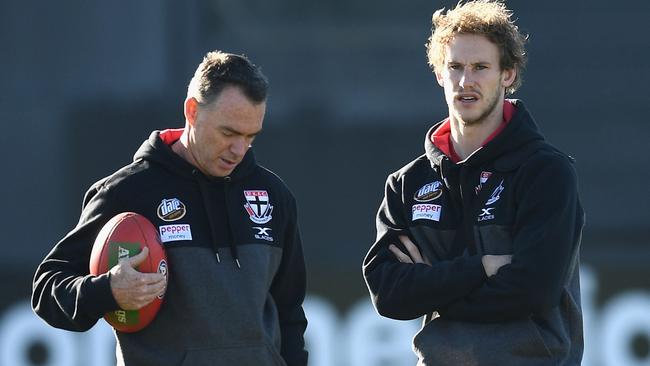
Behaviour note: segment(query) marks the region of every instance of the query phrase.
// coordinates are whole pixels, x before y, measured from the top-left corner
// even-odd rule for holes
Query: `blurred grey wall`
[[[423,152],[423,135],[429,126],[447,116],[444,98],[426,62],[424,45],[430,31],[430,14],[437,8],[454,6],[455,1],[397,1],[335,0],[324,2],[289,0],[196,1],[28,2],[1,0],[0,5],[0,118],[3,128],[0,140],[4,149],[0,185],[5,209],[0,211],[2,238],[0,310],[29,296],[32,271],[51,247],[76,224],[83,192],[93,182],[130,162],[133,152],[152,130],[183,126],[182,106],[186,85],[204,52],[214,49],[244,53],[262,67],[272,85],[264,132],[254,144],[260,162],[283,177],[298,198],[309,277],[309,292],[327,299],[342,313],[366,294],[360,271],[361,260],[374,238],[374,215],[382,196],[385,176]],[[645,151],[650,131],[650,99],[646,90],[650,82],[648,21],[650,2],[627,0],[614,2],[602,0],[550,1],[538,2],[508,1],[523,32],[530,34],[529,61],[521,90],[514,96],[523,99],[552,143],[577,159],[581,192],[587,216],[582,258],[600,277],[596,306],[628,289],[650,289],[649,201],[650,159]],[[650,361],[648,339],[641,331],[632,345],[640,360]]]

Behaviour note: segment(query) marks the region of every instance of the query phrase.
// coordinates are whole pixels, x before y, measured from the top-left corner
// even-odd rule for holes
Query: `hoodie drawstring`
[[[211,205],[207,197],[205,185],[202,179],[201,174],[196,168],[191,172],[197,179],[204,205],[206,216],[210,227],[212,240],[211,241],[217,262],[220,263],[220,258],[218,245],[216,241],[217,235],[217,229],[214,222],[211,218],[211,214],[209,208]],[[230,221],[228,199],[228,190],[231,179],[230,175],[229,176],[224,177],[224,210],[226,217],[226,224],[228,228],[228,232],[229,236],[227,240],[229,244],[233,258],[238,268],[241,268],[237,247],[234,241],[233,229]]]
[[[200,172],[196,169],[192,170],[192,175],[197,179],[202,199],[203,197],[203,204],[205,211],[206,217],[210,227],[211,241],[212,246],[218,263],[220,263],[219,249],[216,242],[216,233],[214,224],[210,218],[209,203],[206,197],[205,189],[204,184],[201,179]]]
[[[230,224],[229,209],[228,205],[229,191],[229,187],[231,180],[231,176],[226,176],[224,179],[224,192],[226,220],[228,222],[228,226],[230,237],[229,243],[232,255],[236,263],[238,268],[241,268],[240,262],[239,260],[238,249],[234,241],[233,227]]]

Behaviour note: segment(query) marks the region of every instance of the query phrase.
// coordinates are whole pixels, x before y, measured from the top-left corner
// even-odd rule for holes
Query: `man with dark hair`
[[[184,111],[186,121],[184,129],[154,131],[135,154],[134,162],[94,184],[87,192],[79,224],[54,247],[37,269],[33,283],[32,305],[35,312],[54,327],[77,331],[89,330],[105,313],[119,309],[130,310],[140,309],[166,290],[164,302],[153,323],[137,333],[116,332],[118,365],[306,365],[307,361],[303,335],[307,324],[302,306],[305,294],[305,270],[294,197],[278,177],[256,163],[250,144],[263,128],[268,82],[260,70],[243,56],[210,51],[199,66],[189,85]],[[127,211],[139,213],[161,228],[169,224],[184,225],[183,235],[160,236],[168,257],[170,272],[169,283],[162,274],[137,272],[134,268],[147,257],[147,250],[119,263],[106,274],[95,276],[89,274],[89,258],[94,240],[103,225],[116,214]],[[177,215],[161,215],[158,208],[170,201],[176,201]]]
[[[374,305],[381,315],[402,320],[424,317],[422,328],[413,341],[420,365],[579,365],[582,357],[583,340],[579,282],[579,249],[584,217],[577,190],[577,177],[570,158],[547,143],[522,102],[504,98],[519,86],[525,62],[524,38],[511,18],[512,14],[501,1],[476,0],[462,3],[445,13],[442,9],[433,14],[433,32],[428,44],[428,57],[438,82],[444,90],[450,116],[432,127],[426,135],[424,154],[388,177],[384,197],[377,216],[377,238],[364,260],[363,271]]]

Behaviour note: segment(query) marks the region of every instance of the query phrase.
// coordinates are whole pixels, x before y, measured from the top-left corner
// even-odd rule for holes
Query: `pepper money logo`
[[[442,195],[442,183],[438,181],[434,181],[425,185],[418,190],[414,195],[414,200],[420,202],[427,202],[432,201],[438,198]]]
[[[169,199],[163,199],[157,209],[157,213],[158,217],[164,221],[170,222],[178,220],[184,217],[186,213],[186,207],[179,199],[175,198]]]

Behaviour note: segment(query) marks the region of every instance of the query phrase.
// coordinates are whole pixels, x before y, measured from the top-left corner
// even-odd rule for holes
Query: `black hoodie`
[[[424,316],[423,328],[414,339],[414,348],[422,365],[579,365],[582,355],[583,343],[578,266],[581,233],[584,223],[584,215],[578,196],[576,175],[570,158],[547,144],[521,101],[512,101],[516,108],[515,114],[499,135],[457,165],[431,142],[431,135],[441,124],[434,126],[425,137],[426,153],[388,177],[384,198],[377,216],[377,239],[364,260],[363,272],[374,304],[379,314],[396,319],[413,319]],[[408,235],[433,265],[400,263],[388,249],[389,244],[399,244],[398,235]],[[501,267],[497,274],[487,278],[480,257],[487,255],[512,255],[512,263]]]
[[[82,332],[90,328],[107,312],[119,309],[111,293],[108,275],[94,276],[88,274],[88,263],[94,239],[103,225],[117,213],[129,211],[145,215],[159,230],[169,261],[169,281],[162,307],[153,322],[147,328],[135,333],[116,332],[118,365],[306,365],[307,359],[303,336],[307,324],[302,307],[305,294],[305,269],[298,226],[295,200],[283,182],[274,174],[256,164],[252,149],[228,178],[207,177],[172,151],[169,144],[180,135],[180,129],[161,132],[155,131],[135,154],[133,163],[94,184],[86,194],[80,220],[77,226],[55,246],[38,268],[34,279],[32,305],[35,312],[54,327]],[[184,229],[181,234],[168,234],[173,227]],[[168,213],[165,206],[183,211]]]

